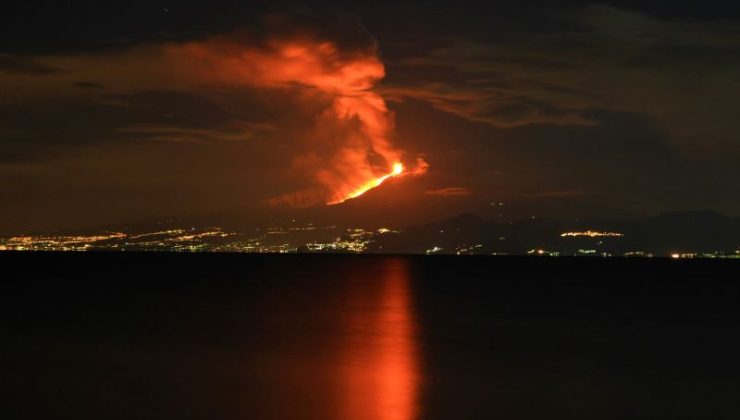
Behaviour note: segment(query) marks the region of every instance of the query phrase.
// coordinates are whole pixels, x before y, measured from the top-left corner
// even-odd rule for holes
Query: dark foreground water
[[[740,415],[740,266],[737,261],[704,261],[443,257],[293,256],[147,254],[22,254],[0,253],[2,276],[0,284],[0,418],[7,419],[477,419],[739,419]]]

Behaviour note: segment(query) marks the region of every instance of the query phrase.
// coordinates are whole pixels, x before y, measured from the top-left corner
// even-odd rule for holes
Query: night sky
[[[251,218],[259,213],[307,208],[314,213],[339,214],[344,207],[357,221],[412,223],[465,212],[516,218],[534,215],[566,218],[644,216],[667,210],[713,209],[732,215],[740,214],[740,12],[740,2],[684,2],[492,1],[486,6],[452,2],[285,3],[211,0],[186,3],[150,1],[92,5],[28,2],[0,10],[0,233],[69,229],[155,218],[230,214]],[[397,158],[409,172],[347,203],[326,207],[326,203],[356,188],[370,172],[380,177]]]

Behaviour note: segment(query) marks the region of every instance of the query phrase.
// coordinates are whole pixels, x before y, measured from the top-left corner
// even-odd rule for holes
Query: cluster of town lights
[[[625,235],[618,232],[604,232],[588,230],[587,231],[583,231],[567,232],[561,233],[560,237],[621,237]]]

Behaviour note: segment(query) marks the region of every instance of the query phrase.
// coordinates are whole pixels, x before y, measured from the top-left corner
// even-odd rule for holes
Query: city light
[[[604,232],[588,230],[587,231],[583,231],[567,232],[561,233],[560,237],[621,237],[625,235],[618,232]]]
[[[260,227],[244,232],[229,230],[222,227],[198,227],[188,226],[161,228],[150,231],[135,230],[108,231],[82,235],[22,235],[0,238],[0,251],[137,251],[192,252],[265,253],[373,253],[404,252],[431,255],[439,254],[456,255],[508,255],[523,254],[535,256],[609,257],[613,256],[646,258],[661,256],[676,259],[705,258],[740,258],[738,250],[701,250],[667,251],[651,249],[627,249],[612,246],[598,239],[592,246],[575,247],[552,243],[517,249],[515,244],[511,249],[508,244],[517,242],[515,236],[492,235],[486,239],[481,238],[475,242],[454,239],[457,229],[434,230],[434,235],[426,240],[407,236],[411,231],[390,227],[371,228],[303,223],[290,219],[264,227]],[[564,232],[560,237],[584,237],[588,238],[621,237],[622,233],[587,230],[579,232]],[[406,248],[399,248],[394,244],[396,236],[405,238]]]

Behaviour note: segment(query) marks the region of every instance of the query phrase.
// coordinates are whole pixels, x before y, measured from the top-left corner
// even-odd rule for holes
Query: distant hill
[[[371,252],[396,253],[467,253],[482,254],[499,253],[522,254],[536,250],[559,253],[563,255],[592,253],[598,255],[605,253],[620,255],[630,252],[640,252],[664,255],[675,253],[733,252],[740,247],[740,218],[733,218],[713,211],[698,211],[668,212],[645,219],[598,219],[569,222],[550,219],[529,218],[513,222],[500,222],[488,221],[468,213],[431,223],[408,227],[398,234],[381,236],[372,246]],[[599,232],[591,236],[577,234],[588,231]],[[571,236],[560,236],[567,232],[575,233]]]

